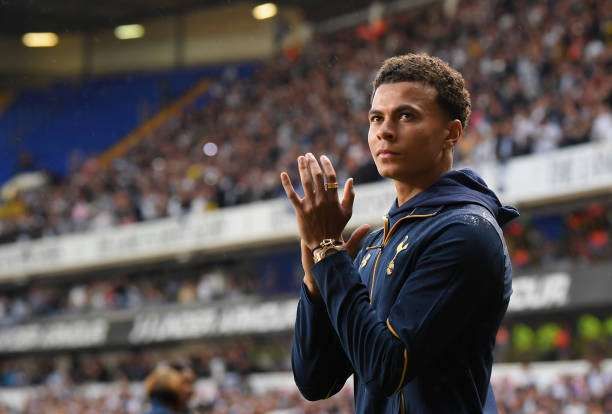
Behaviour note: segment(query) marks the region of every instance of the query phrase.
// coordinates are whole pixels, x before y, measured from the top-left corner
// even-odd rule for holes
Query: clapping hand
[[[324,239],[334,239],[342,241],[342,233],[352,215],[353,202],[355,197],[352,178],[344,184],[342,200],[338,197],[338,186],[336,172],[329,158],[324,155],[320,157],[321,165],[311,152],[297,158],[300,179],[305,194],[301,198],[295,191],[289,176],[286,172],[281,173],[281,181],[290,202],[295,210],[299,233],[301,238],[302,254],[302,263],[305,273],[304,281],[311,295],[317,295],[318,291],[310,273],[313,264],[312,251],[319,246]],[[361,240],[369,231],[369,225],[363,225],[355,230],[345,245],[349,253],[354,256]]]

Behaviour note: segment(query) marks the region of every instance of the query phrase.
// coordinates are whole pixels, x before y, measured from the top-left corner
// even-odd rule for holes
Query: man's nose
[[[392,120],[388,119],[384,121],[383,121],[377,133],[377,137],[380,139],[385,140],[394,140],[396,135],[395,126]]]

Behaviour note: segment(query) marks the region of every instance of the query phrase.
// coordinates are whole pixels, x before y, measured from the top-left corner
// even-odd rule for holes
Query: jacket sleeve
[[[393,305],[387,322],[380,321],[369,301],[367,288],[362,283],[348,255],[343,252],[329,256],[314,266],[313,273],[326,306],[332,324],[339,337],[342,346],[356,373],[370,392],[387,396],[397,392],[408,380],[416,375],[419,366],[416,361],[433,356],[444,346],[448,346],[454,335],[466,324],[477,305],[476,295],[487,288],[480,285],[482,277],[490,276],[498,262],[500,241],[497,233],[488,222],[475,225],[465,222],[458,222],[447,226],[421,253],[414,272],[407,276],[406,281]]]
[[[312,401],[328,398],[342,389],[347,379],[352,373],[352,367],[339,342],[336,334],[330,322],[324,303],[313,301],[309,296],[303,284],[297,311],[292,350],[292,366],[294,378],[299,390],[305,398]]]

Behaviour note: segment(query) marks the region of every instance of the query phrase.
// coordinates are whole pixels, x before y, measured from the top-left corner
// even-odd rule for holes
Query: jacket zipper
[[[401,222],[413,218],[424,218],[436,215],[438,211],[428,214],[413,215],[415,209],[407,216],[401,218],[389,229],[389,219],[387,214],[383,218],[384,222],[383,239],[382,243],[380,244],[380,248],[377,254],[373,268],[372,277],[372,281],[370,293],[370,304],[372,302],[376,277],[376,273],[377,267],[382,251]],[[405,404],[402,390],[400,388],[400,414],[405,414]]]
[[[383,240],[380,246],[380,249],[376,257],[375,262],[373,268],[371,289],[370,290],[370,303],[372,303],[375,283],[376,279],[376,272],[379,259],[382,253],[382,251],[389,241],[391,237],[401,222],[409,219],[418,218],[423,218],[430,217],[436,215],[438,211],[428,214],[413,214],[416,209],[414,209],[410,214],[401,218],[392,226],[390,230],[388,229],[389,225],[389,220],[388,215],[383,216],[384,223]]]

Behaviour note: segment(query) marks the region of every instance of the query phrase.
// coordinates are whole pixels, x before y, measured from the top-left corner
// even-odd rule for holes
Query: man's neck
[[[450,170],[445,168],[438,170],[434,170],[427,174],[416,176],[401,180],[394,180],[394,185],[395,185],[398,207],[409,201],[411,199],[428,188],[441,177],[440,176]]]

